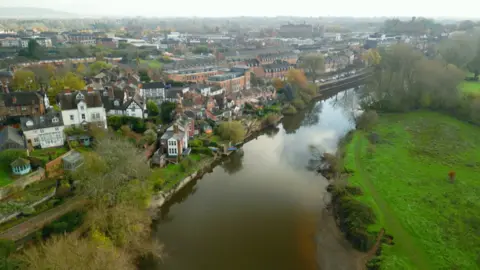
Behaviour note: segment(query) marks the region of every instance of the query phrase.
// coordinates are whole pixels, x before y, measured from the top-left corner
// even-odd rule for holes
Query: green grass
[[[465,81],[460,84],[460,88],[463,93],[470,94],[480,94],[480,82],[466,81]]]
[[[480,128],[459,121],[447,116],[430,112],[416,112],[414,113],[381,115],[379,123],[374,131],[379,135],[381,142],[375,145],[375,149],[369,154],[366,133],[357,131],[352,142],[348,145],[345,160],[347,168],[353,169],[356,173],[348,180],[354,185],[361,186],[365,194],[358,198],[371,206],[380,218],[373,228],[385,227],[387,234],[393,235],[395,246],[384,246],[382,269],[480,269],[478,254],[480,247],[480,202],[478,198],[480,187],[478,178],[480,171]],[[452,170],[456,171],[457,179],[453,184],[448,181],[448,172]]]
[[[53,153],[51,155],[52,160],[68,152],[68,149],[64,147],[59,147],[61,148],[52,148],[40,149],[36,149],[30,153],[31,156],[39,159],[46,163],[50,161],[49,153]]]
[[[157,60],[140,60],[140,63],[143,64],[147,64],[149,68],[159,69],[163,67],[163,64]]]
[[[9,172],[6,171],[2,169],[0,169],[0,187],[6,186],[12,182],[12,179],[10,177]]]
[[[208,162],[209,158],[207,157],[196,154],[190,154],[189,157],[192,161],[192,165],[188,168],[184,168],[179,164],[170,164],[163,168],[154,169],[150,177],[151,181],[155,184],[161,184],[161,191],[168,191],[171,189],[182,180],[189,175],[197,171],[204,162]]]

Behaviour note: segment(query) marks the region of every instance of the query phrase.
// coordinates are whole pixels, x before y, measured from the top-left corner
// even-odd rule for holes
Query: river
[[[147,268],[175,270],[265,270],[356,269],[358,254],[345,241],[339,233],[332,218],[324,208],[328,195],[325,190],[328,183],[326,179],[307,168],[312,158],[310,144],[326,151],[335,151],[338,140],[353,127],[352,114],[355,97],[353,90],[349,90],[328,99],[311,104],[305,111],[293,116],[286,117],[276,130],[271,130],[244,145],[243,152],[234,154],[202,178],[189,184],[160,209],[160,217],[154,224],[154,237],[166,245],[167,258]]]

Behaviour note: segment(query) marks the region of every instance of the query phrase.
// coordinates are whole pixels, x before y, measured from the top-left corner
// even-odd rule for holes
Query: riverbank
[[[379,123],[369,132],[355,130],[345,145],[343,158],[345,169],[349,174],[347,186],[337,185],[331,189],[335,197],[334,204],[340,226],[350,241],[359,248],[366,250],[374,245],[374,235],[384,229],[388,236],[381,246],[381,255],[370,262],[370,269],[422,269],[478,269],[478,251],[480,247],[478,232],[480,221],[476,214],[480,209],[480,203],[475,199],[480,189],[476,179],[480,170],[480,156],[475,149],[480,146],[480,128],[438,113],[428,112],[414,112],[405,114],[385,114],[380,116]],[[452,171],[457,175],[454,181],[448,176]],[[362,224],[352,223],[351,219],[355,219]]]

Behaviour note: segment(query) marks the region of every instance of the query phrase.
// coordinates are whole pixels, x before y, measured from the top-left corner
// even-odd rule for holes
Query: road
[[[0,234],[0,239],[4,239],[8,240],[17,241],[38,230],[44,227],[45,225],[50,223],[67,213],[80,208],[86,205],[88,200],[83,196],[77,196],[68,200],[64,203],[59,206],[44,212],[27,220],[26,221],[11,228],[1,233]]]

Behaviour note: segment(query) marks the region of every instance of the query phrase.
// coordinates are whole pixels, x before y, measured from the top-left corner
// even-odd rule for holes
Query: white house
[[[214,86],[204,86],[200,87],[197,87],[197,90],[200,91],[201,95],[204,96],[214,96],[222,94],[225,90],[225,89],[220,87]]]
[[[102,102],[100,91],[87,90],[89,91],[79,91],[71,92],[68,90],[57,96],[62,115],[63,120],[65,127],[78,126],[76,127],[85,126],[88,124],[92,124],[102,128],[107,128],[106,112]]]
[[[65,141],[64,126],[62,117],[62,113],[58,112],[50,112],[42,116],[24,117],[20,118],[21,126],[22,130],[28,145],[35,147],[47,148],[52,147],[56,147],[63,146]]]
[[[148,116],[146,107],[146,103],[142,103],[139,99],[131,98],[126,102],[124,103],[123,108],[123,114],[127,116],[135,117],[140,118],[147,118]]]
[[[143,84],[140,90],[140,94],[145,100],[148,99],[164,99],[165,97],[165,85],[161,82],[153,82],[151,83],[147,83]]]

